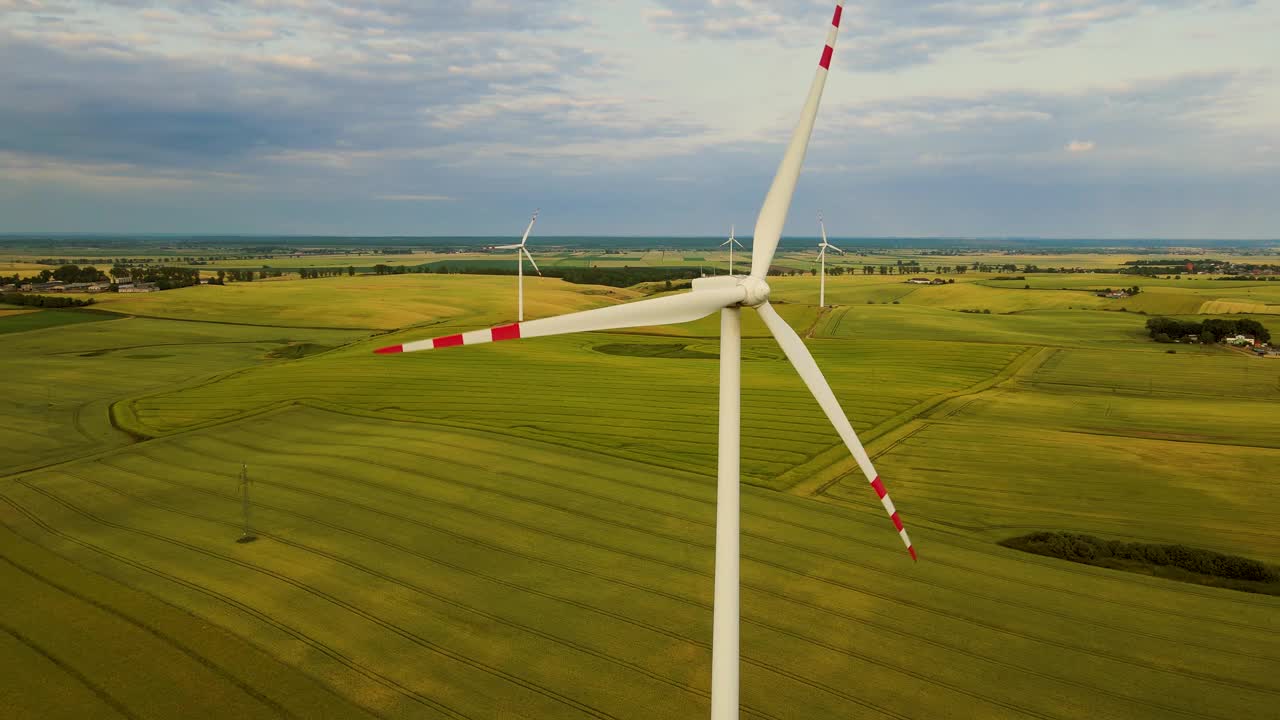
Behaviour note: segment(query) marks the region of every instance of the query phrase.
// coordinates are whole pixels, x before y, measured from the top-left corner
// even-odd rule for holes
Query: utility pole
[[[251,534],[250,521],[250,502],[249,489],[250,481],[247,472],[247,464],[242,464],[239,484],[242,496],[242,536],[236,541],[239,543],[248,543],[257,540],[255,536]]]

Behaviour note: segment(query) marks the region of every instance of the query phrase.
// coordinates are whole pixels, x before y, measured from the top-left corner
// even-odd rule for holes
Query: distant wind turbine
[[[719,244],[723,247],[728,244],[729,249],[729,274],[733,276],[733,249],[735,244],[739,247],[743,247],[741,243],[734,238],[734,226],[731,224],[731,232],[728,240],[724,243]]]
[[[381,355],[554,335],[690,322],[720,311],[721,323],[718,456],[711,689],[711,720],[734,720],[739,714],[740,473],[741,311],[744,306],[755,309],[832,424],[880,500],[913,560],[917,556],[893,503],[837,399],[801,338],[769,303],[770,289],[766,279],[795,190],[821,99],[842,12],[842,0],[838,0],[825,47],[797,125],[761,207],[755,226],[751,272],[747,277],[723,276],[694,279],[690,292],[380,348],[375,351]]]
[[[541,272],[526,247],[527,239],[537,218],[539,211],[536,208],[523,235],[520,243],[495,247],[495,249],[518,249],[517,255],[518,271],[518,321],[523,321],[523,264],[525,256],[541,277]]]
[[[822,213],[819,211],[818,218],[822,234],[822,240],[819,246],[820,276],[820,307],[825,307],[825,253],[828,248],[832,249],[844,254],[844,251],[833,245],[827,242]]]

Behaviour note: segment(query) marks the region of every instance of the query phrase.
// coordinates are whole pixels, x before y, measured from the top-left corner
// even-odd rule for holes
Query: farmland
[[[5,716],[250,717],[652,718],[705,716],[709,701],[718,342],[716,317],[677,326],[547,338],[400,356],[372,356],[373,347],[514,320],[514,278],[454,275],[363,276],[235,284],[103,298],[104,321],[21,328],[5,334],[4,388],[13,408],[0,427],[0,580],[13,600],[0,611],[0,666],[32,692],[0,691]],[[1003,548],[994,541],[1046,528],[1129,540],[1182,543],[1280,564],[1280,363],[1217,347],[1156,344],[1146,337],[1144,314],[1233,313],[1236,302],[1280,336],[1275,284],[1037,275],[1011,282],[976,273],[945,286],[909,286],[893,275],[828,277],[828,309],[816,308],[816,277],[771,278],[779,313],[802,334],[876,461],[922,557],[912,564],[838,438],[751,310],[743,314],[742,715],[753,718],[897,717],[1257,718],[1280,701],[1280,599],[1064,562]],[[631,300],[638,292],[525,277],[526,316],[539,317]],[[240,545],[240,466],[250,469],[255,542]],[[1145,292],[1122,302],[1099,298],[1090,290],[1139,283]],[[57,311],[0,315],[0,325]]]

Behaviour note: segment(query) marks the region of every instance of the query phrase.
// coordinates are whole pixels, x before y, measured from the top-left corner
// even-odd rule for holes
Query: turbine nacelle
[[[694,279],[692,283],[692,292],[721,291],[736,288],[741,291],[741,299],[735,302],[728,303],[726,307],[740,306],[753,307],[758,307],[768,301],[771,289],[769,285],[762,279],[751,276],[715,276]]]

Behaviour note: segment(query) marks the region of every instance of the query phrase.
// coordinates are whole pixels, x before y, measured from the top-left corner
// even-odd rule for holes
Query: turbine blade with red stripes
[[[842,0],[837,0],[835,11],[820,60],[799,120],[759,213],[753,237],[753,255],[751,276],[762,279],[766,276],[775,253],[797,183],[819,106],[839,28],[843,4]]]
[[[725,307],[741,302],[745,297],[745,291],[737,285],[696,290],[678,295],[630,303],[440,337],[380,348],[373,352],[382,354],[421,351],[463,345],[582,332],[683,323],[699,319]]]
[[[828,383],[802,340],[766,301],[757,308],[760,316],[835,428],[878,496],[913,560],[918,558],[906,531],[891,500],[870,459],[844,413]]]
[[[536,208],[518,246],[522,247],[524,246],[538,216],[540,210]]]

